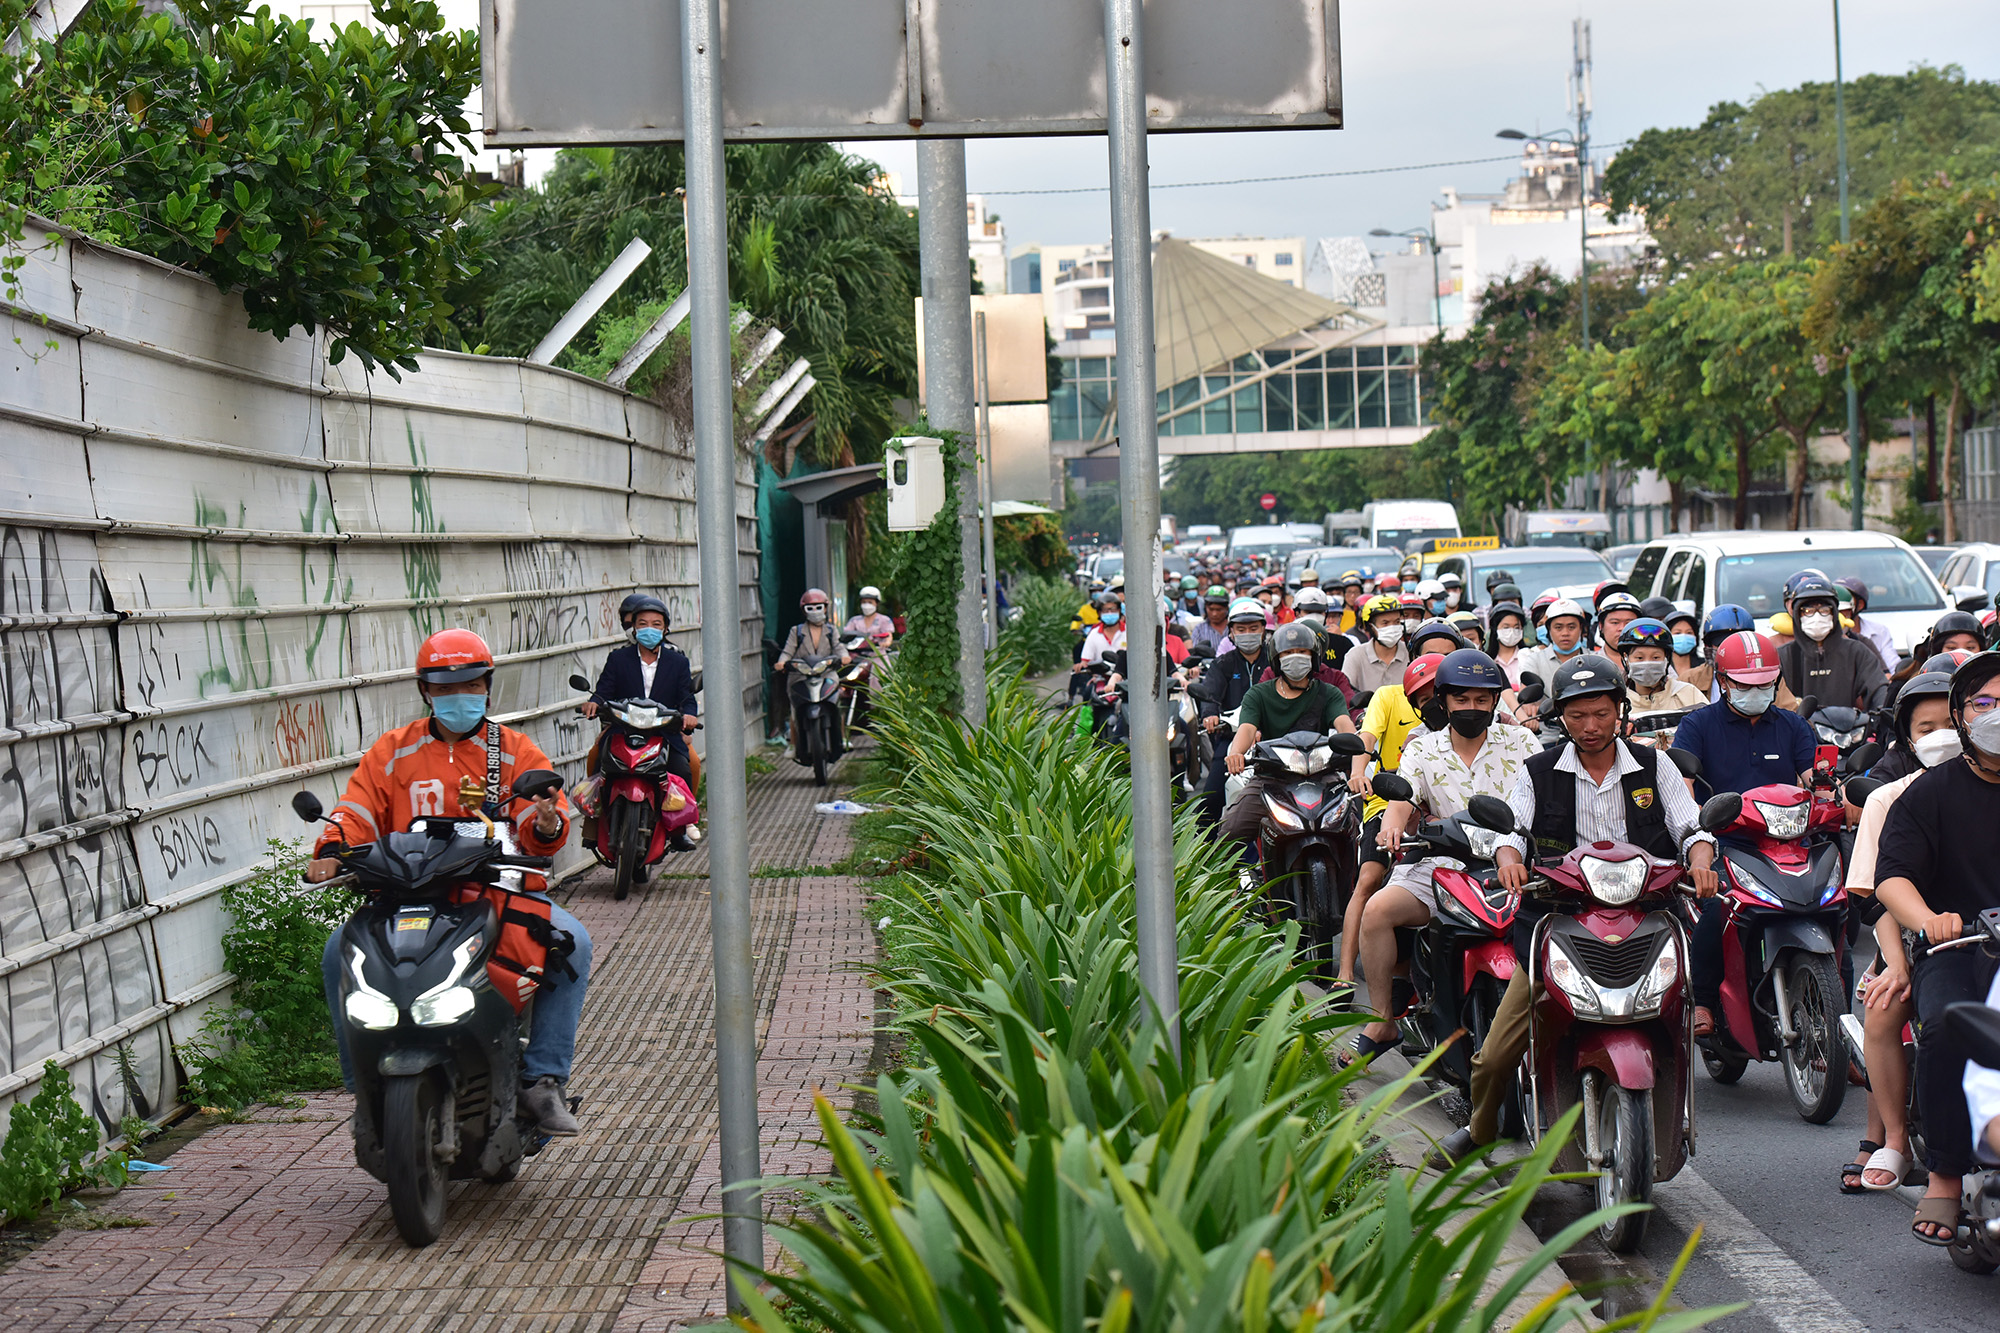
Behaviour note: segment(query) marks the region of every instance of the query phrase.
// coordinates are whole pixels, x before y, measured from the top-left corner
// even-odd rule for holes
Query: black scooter
[[[1258,842],[1262,883],[1272,909],[1300,921],[1302,954],[1330,981],[1338,967],[1336,944],[1357,874],[1362,799],[1348,791],[1347,778],[1351,761],[1365,752],[1358,734],[1302,731],[1258,742],[1247,755],[1247,768],[1262,780],[1263,817]]]
[[[396,1227],[410,1246],[428,1246],[442,1230],[448,1180],[475,1178],[497,1184],[515,1179],[523,1159],[540,1151],[549,1138],[516,1110],[522,1052],[532,1017],[532,998],[520,1014],[490,983],[487,966],[500,938],[501,924],[486,898],[457,903],[459,886],[470,884],[518,890],[522,871],[549,869],[554,858],[516,854],[508,828],[481,817],[472,821],[429,818],[361,847],[336,846],[332,851],[365,899],[340,934],[340,1009],[356,1084],[355,1148],[358,1165],[387,1186]],[[562,785],[554,771],[533,770],[514,779],[515,795],[540,796]],[[320,822],[324,807],[311,792],[298,792],[291,805],[306,822]],[[550,968],[561,968],[562,940],[550,951]]]

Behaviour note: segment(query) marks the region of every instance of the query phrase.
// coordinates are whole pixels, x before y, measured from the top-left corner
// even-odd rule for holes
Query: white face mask
[[[1523,632],[1519,625],[1510,625],[1501,627],[1497,632],[1498,642],[1504,646],[1512,647],[1520,644],[1523,638]]]
[[[1316,611],[1308,613],[1302,613],[1298,618],[1301,622],[1312,626],[1317,629],[1324,627],[1325,616],[1321,613]]]
[[[1627,664],[1627,673],[1634,684],[1647,688],[1658,686],[1665,680],[1669,665],[1663,661],[1641,661]]]
[[[1455,590],[1448,590],[1446,596],[1446,607],[1455,609],[1459,605],[1461,596],[1460,592]]]
[[[860,612],[863,616],[871,616],[875,614],[877,610],[877,603],[870,601],[862,601],[859,606]]]
[[[805,613],[806,622],[816,626],[824,623],[827,617],[827,610],[823,607],[817,606],[806,608]]]
[[[1982,753],[1989,756],[2000,757],[2000,710],[1972,720],[1967,728],[1973,746]]]
[[[1401,640],[1404,633],[1404,627],[1401,623],[1397,623],[1376,628],[1376,639],[1385,646],[1395,647]]]
[[[1959,756],[1962,752],[1962,744],[1956,732],[1948,728],[1941,728],[1915,740],[1912,748],[1920,763],[1926,768],[1934,767]]]
[[[1739,712],[1747,716],[1758,716],[1767,711],[1775,700],[1776,688],[1774,684],[1758,687],[1742,688],[1731,686],[1728,690],[1729,703]]]
[[[1799,621],[1799,628],[1807,637],[1817,642],[1827,638],[1833,627],[1833,616],[1826,613],[1813,613],[1802,616]]]
[[[1233,632],[1230,637],[1238,651],[1245,657],[1254,655],[1260,650],[1263,640],[1263,632],[1259,630]]]
[[[1312,660],[1310,655],[1301,653],[1290,653],[1280,659],[1279,665],[1282,672],[1288,681],[1295,683],[1303,681],[1312,671]]]

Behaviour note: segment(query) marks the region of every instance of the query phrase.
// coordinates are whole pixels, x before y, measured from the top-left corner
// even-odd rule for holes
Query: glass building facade
[[[1415,344],[1329,348],[1261,381],[1245,383],[1271,366],[1284,363],[1303,350],[1274,348],[1242,356],[1229,368],[1190,378],[1158,393],[1159,415],[1218,394],[1213,400],[1161,422],[1161,436],[1235,434],[1314,430],[1427,426],[1429,422]],[[1056,440],[1092,440],[1098,438],[1115,396],[1116,356],[1063,358],[1064,382],[1050,399],[1052,437]]]

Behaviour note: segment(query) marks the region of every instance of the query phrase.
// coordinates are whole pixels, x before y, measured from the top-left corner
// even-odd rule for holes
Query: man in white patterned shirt
[[[1550,687],[1550,705],[1570,740],[1533,757],[1520,772],[1508,798],[1518,830],[1528,830],[1539,856],[1561,856],[1580,843],[1604,840],[1628,843],[1659,857],[1686,856],[1698,892],[1705,898],[1717,892],[1718,880],[1712,866],[1716,840],[1698,826],[1699,812],[1686,781],[1665,752],[1631,747],[1618,738],[1626,720],[1627,686],[1623,673],[1606,657],[1588,654],[1558,668]],[[1508,1081],[1528,1046],[1530,1013],[1536,998],[1525,965],[1517,967],[1471,1067],[1471,1125],[1445,1138],[1434,1161],[1455,1161],[1494,1141]],[[1525,841],[1517,834],[1504,839],[1496,855],[1500,883],[1518,893],[1530,878]],[[1525,902],[1516,920],[1514,946],[1520,957],[1541,914]]]
[[[1494,725],[1494,714],[1507,679],[1496,662],[1478,649],[1465,648],[1447,654],[1437,668],[1435,690],[1421,717],[1432,730],[1409,741],[1403,748],[1397,772],[1412,788],[1411,802],[1391,802],[1383,812],[1380,842],[1394,860],[1404,834],[1419,818],[1437,818],[1464,812],[1474,794],[1505,798],[1539,744],[1527,729],[1507,724]],[[1397,963],[1396,928],[1421,926],[1429,920],[1434,899],[1434,858],[1396,866],[1385,885],[1368,899],[1361,920],[1360,960],[1376,1021],[1363,1028],[1353,1047],[1358,1057],[1369,1057],[1397,1046],[1396,1026],[1390,1014],[1393,976]]]

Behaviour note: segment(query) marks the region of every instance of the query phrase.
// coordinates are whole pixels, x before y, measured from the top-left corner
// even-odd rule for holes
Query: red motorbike
[[[682,776],[668,771],[668,737],[682,730],[684,714],[648,698],[600,702],[600,716],[607,719],[600,746],[595,797],[596,834],[593,850],[601,862],[614,868],[614,898],[626,900],[633,885],[645,883],[650,869],[664,859],[671,836],[700,819],[693,793]],[[573,689],[590,690],[589,681],[580,675],[569,678]]]
[[[1536,1141],[1572,1106],[1581,1106],[1581,1140],[1566,1144],[1554,1169],[1595,1173],[1598,1207],[1648,1203],[1654,1183],[1672,1179],[1686,1162],[1693,1141],[1691,1004],[1688,999],[1689,937],[1677,904],[1684,871],[1678,861],[1657,858],[1630,844],[1601,841],[1578,846],[1557,862],[1541,864],[1525,890],[1554,909],[1536,923],[1528,956],[1531,982],[1546,993],[1531,1015],[1529,1048],[1523,1060],[1529,1138]],[[1597,1229],[1604,1244],[1616,1253],[1633,1253],[1641,1244],[1650,1211],[1642,1208],[1616,1217]]]
[[[1707,1070],[1719,1083],[1736,1083],[1751,1060],[1781,1061],[1794,1108],[1808,1123],[1825,1124],[1839,1112],[1847,1089],[1849,1054],[1839,1020],[1846,1008],[1841,973],[1847,907],[1842,860],[1836,837],[1844,822],[1844,810],[1829,781],[1810,790],[1783,784],[1766,785],[1743,793],[1719,793],[1702,806],[1701,825],[1724,840],[1716,861],[1727,916],[1723,940],[1723,978],[1716,1032],[1700,1041]]]

